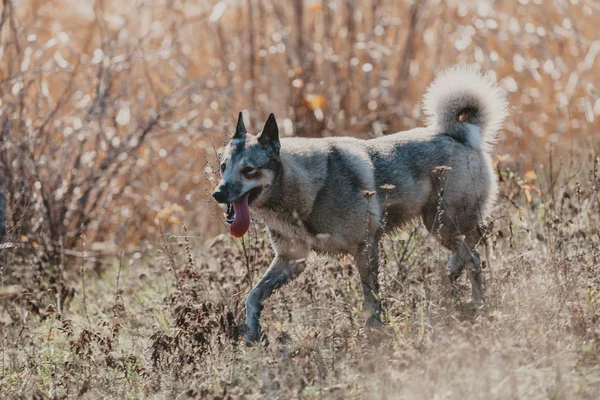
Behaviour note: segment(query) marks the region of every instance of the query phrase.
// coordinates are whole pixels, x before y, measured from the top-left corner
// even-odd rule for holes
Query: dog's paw
[[[260,337],[260,335],[254,332],[250,332],[244,335],[244,340],[247,346],[251,347],[259,343]]]
[[[365,338],[367,342],[373,345],[377,345],[385,342],[394,336],[394,332],[392,328],[387,324],[383,322],[380,316],[370,316],[366,321],[364,327],[361,331]]]
[[[382,320],[380,315],[376,314],[372,314],[374,315],[369,316],[365,322],[365,328],[370,329],[376,329],[385,326],[385,324]]]
[[[463,270],[464,269],[460,267],[456,267],[455,265],[449,263],[446,267],[446,274],[448,277],[451,283],[455,282],[459,279],[462,274]]]
[[[483,299],[478,297],[474,297],[466,306],[477,312],[479,312],[485,310],[485,303]]]
[[[247,346],[252,346],[258,344],[261,339],[263,336],[260,331],[261,330],[251,330],[246,324],[242,324],[240,327],[240,333],[242,333],[244,338],[244,340]]]

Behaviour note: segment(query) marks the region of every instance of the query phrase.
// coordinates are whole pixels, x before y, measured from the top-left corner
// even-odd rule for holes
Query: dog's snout
[[[213,192],[213,198],[219,203],[227,203],[227,197],[228,197],[225,189],[223,188],[219,188]]]

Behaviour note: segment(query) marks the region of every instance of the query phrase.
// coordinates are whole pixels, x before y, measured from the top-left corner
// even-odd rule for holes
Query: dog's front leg
[[[273,291],[279,288],[303,270],[304,266],[304,259],[291,260],[286,257],[279,255],[275,257],[267,271],[256,286],[251,290],[247,297],[246,304],[246,320],[247,330],[245,334],[245,340],[248,342],[255,342],[259,340],[261,336],[259,319],[262,308],[262,303],[271,295]]]

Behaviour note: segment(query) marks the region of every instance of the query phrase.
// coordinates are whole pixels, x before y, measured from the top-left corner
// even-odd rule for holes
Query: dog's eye
[[[253,172],[254,172],[254,168],[247,166],[248,167],[244,167],[241,171],[241,173],[245,175],[250,174]]]
[[[224,163],[220,165],[220,171],[223,172],[224,172],[226,168],[226,164]]]

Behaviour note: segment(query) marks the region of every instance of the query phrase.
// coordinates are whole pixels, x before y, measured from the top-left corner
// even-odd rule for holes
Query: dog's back
[[[391,228],[420,213],[429,231],[436,231],[444,243],[452,249],[456,235],[465,235],[482,226],[486,223],[497,194],[497,180],[494,175],[490,153],[507,112],[507,103],[499,88],[488,78],[469,67],[456,67],[442,73],[430,86],[423,100],[424,111],[428,117],[428,127],[376,139],[369,142],[377,178],[378,196],[382,196]],[[381,189],[389,182],[396,187]]]
[[[387,231],[421,215],[429,231],[436,231],[449,248],[457,235],[467,233],[485,224],[497,193],[497,185],[489,153],[496,138],[496,133],[506,115],[506,104],[496,86],[477,72],[467,68],[455,68],[444,73],[432,84],[424,98],[424,108],[429,118],[428,126],[369,140],[341,137],[317,139],[281,139],[281,157],[286,169],[287,177],[275,204],[265,208],[295,210],[294,214],[258,211],[266,218],[267,225],[298,237],[311,238],[311,247],[328,252],[349,251],[370,232]],[[443,213],[439,213],[440,197],[443,197]],[[285,214],[288,221],[283,225],[281,217]]]

